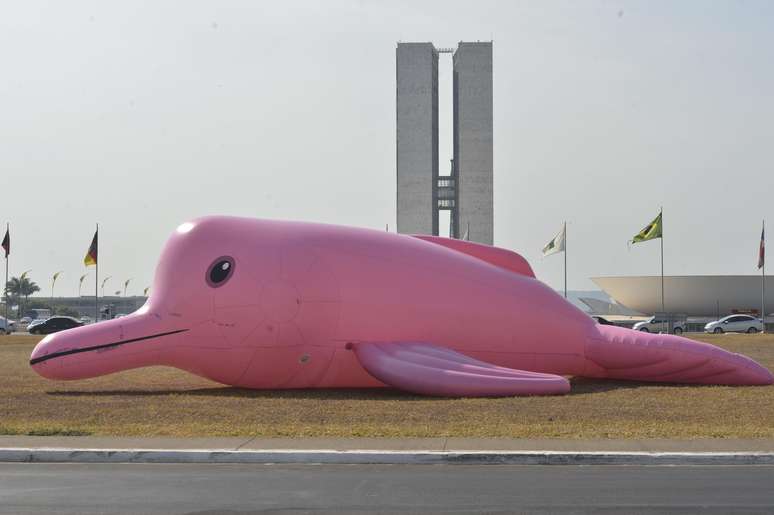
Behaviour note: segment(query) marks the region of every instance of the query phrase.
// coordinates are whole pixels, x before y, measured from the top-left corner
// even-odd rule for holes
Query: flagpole
[[[762,238],[762,243],[764,246],[764,250],[763,259],[761,263],[762,275],[762,300],[761,307],[762,329],[762,333],[766,333],[766,329],[765,296],[765,220],[763,221]]]
[[[5,258],[6,256],[5,279],[4,287],[5,301],[5,311],[6,329],[8,329],[8,315],[9,307],[8,284],[9,257],[10,252],[7,252]],[[7,229],[6,234],[9,234],[9,223],[7,223]]]
[[[99,254],[98,247],[99,243],[98,233],[99,227],[97,222],[96,227],[96,233],[95,233],[97,252],[96,251],[95,268],[95,316],[94,323],[98,323],[99,319],[98,294],[98,277],[99,279],[98,268]]]
[[[664,248],[663,244],[664,238],[663,209],[662,207],[660,211],[661,227],[661,236],[660,240],[661,258],[661,300],[662,314],[666,316],[665,304],[664,287]],[[667,329],[671,334],[671,320],[667,320]]]
[[[565,246],[564,253],[564,296],[567,300],[567,239],[566,224],[565,220],[563,229],[564,235],[564,248]]]

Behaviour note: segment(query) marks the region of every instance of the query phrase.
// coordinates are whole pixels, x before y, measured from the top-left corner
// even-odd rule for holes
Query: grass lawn
[[[572,379],[572,392],[566,396],[483,399],[443,399],[419,397],[388,389],[257,391],[226,387],[174,369],[158,367],[135,370],[84,381],[52,382],[39,377],[27,365],[30,353],[39,336],[0,336],[0,434],[65,435],[182,436],[352,436],[419,437],[442,436],[575,438],[774,438],[774,387],[721,387],[662,385],[634,382]],[[774,369],[774,335],[696,335],[696,338],[752,357],[770,369]]]

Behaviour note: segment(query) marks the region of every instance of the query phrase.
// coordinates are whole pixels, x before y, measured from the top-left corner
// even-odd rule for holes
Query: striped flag
[[[96,265],[98,257],[98,231],[95,231],[93,239],[85,257],[84,258],[84,265],[87,266]]]
[[[759,248],[758,267],[760,269],[764,267],[765,263],[765,222],[764,222],[762,230]]]

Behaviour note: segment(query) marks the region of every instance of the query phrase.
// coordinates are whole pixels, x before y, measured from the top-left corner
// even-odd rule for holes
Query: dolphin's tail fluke
[[[586,344],[587,376],[645,381],[727,385],[768,385],[774,383],[774,377],[770,371],[748,357],[730,352],[709,344],[674,335],[646,333],[608,325],[599,325],[597,333]]]

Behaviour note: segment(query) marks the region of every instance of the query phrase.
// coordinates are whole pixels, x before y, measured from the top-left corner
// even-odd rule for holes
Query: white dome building
[[[664,276],[665,308],[666,313],[682,314],[691,317],[720,317],[734,313],[747,313],[759,315],[761,309],[762,293],[762,279],[760,275],[742,275],[738,276]],[[613,299],[624,306],[641,313],[650,315],[662,311],[661,300],[661,276],[627,276],[625,277],[594,277],[590,279]],[[767,314],[774,312],[774,276],[766,276],[766,288],[765,309]]]

